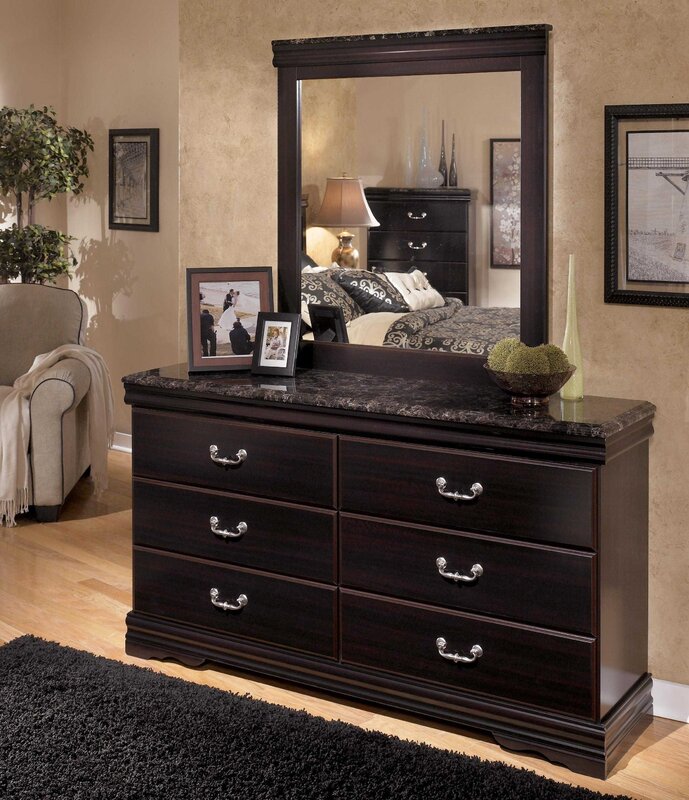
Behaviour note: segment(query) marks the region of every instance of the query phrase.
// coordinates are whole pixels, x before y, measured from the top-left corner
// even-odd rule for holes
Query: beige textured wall
[[[432,165],[439,164],[442,120],[446,123],[446,160],[449,171],[452,135],[456,135],[458,185],[472,190],[470,243],[473,251],[474,272],[469,276],[473,303],[484,306],[519,306],[519,270],[490,268],[490,138],[520,138],[520,74],[503,73],[389,77],[357,79],[357,152],[360,173],[366,185],[395,186],[414,186],[424,126]],[[412,179],[407,183],[409,168],[406,164],[411,153]]]
[[[155,365],[174,363],[180,360],[178,222],[178,93],[179,36],[177,0],[20,0],[0,0],[0,105],[52,105],[57,109],[59,122],[88,130],[94,138],[95,150],[89,157],[90,174],[84,193],[75,198],[60,197],[37,206],[37,221],[68,231],[77,240],[71,245],[80,262],[70,283],[86,301],[90,316],[86,342],[103,355],[110,370],[115,397],[116,429],[126,434],[131,430],[130,411],[123,403],[122,375]],[[160,233],[108,230],[108,128],[160,128]]]
[[[333,249],[338,246],[337,230],[314,225],[313,220],[322,203],[327,177],[338,177],[344,173],[352,177],[360,174],[356,158],[356,98],[355,83],[352,79],[303,81],[302,87],[302,194],[308,194],[306,252],[320,265],[330,265]],[[361,250],[361,240],[366,234],[365,230],[357,229],[352,231],[356,236],[353,244]]]
[[[689,580],[689,483],[686,464],[689,444],[689,309],[630,307],[603,304],[604,226],[604,173],[603,108],[604,104],[688,102],[689,51],[680,45],[689,38],[689,21],[685,0],[607,0],[506,0],[502,2],[429,0],[422,4],[369,0],[342,4],[333,0],[283,0],[279,3],[257,3],[253,0],[180,0],[181,267],[202,264],[276,264],[276,78],[271,62],[271,39],[339,34],[549,22],[553,24],[551,68],[552,184],[551,332],[556,343],[563,335],[567,253],[578,254],[580,327],[585,358],[586,393],[648,399],[657,404],[656,433],[651,446],[650,667],[660,679],[689,683]]]
[[[56,110],[59,123],[65,125],[64,62],[62,4],[53,0],[22,0],[21,4],[13,0],[0,0],[0,107],[5,106],[24,108],[32,104],[37,107],[52,106]],[[36,222],[63,230],[67,229],[65,196],[58,196],[49,203],[43,202],[36,206]],[[11,225],[16,218],[9,205],[0,200],[0,226]]]
[[[106,0],[64,0],[65,50],[66,54],[65,81],[69,123],[89,130],[95,141],[95,151],[90,160],[91,175],[85,194],[68,202],[68,232],[78,238],[77,249],[80,263],[71,285],[86,299],[90,317],[87,342],[104,356],[110,370],[116,402],[116,430],[126,433],[131,430],[130,410],[123,402],[122,375],[157,365],[175,363],[179,360],[178,293],[178,20],[177,0],[119,0],[115,4]],[[108,130],[115,128],[160,128],[160,233],[108,229]]]

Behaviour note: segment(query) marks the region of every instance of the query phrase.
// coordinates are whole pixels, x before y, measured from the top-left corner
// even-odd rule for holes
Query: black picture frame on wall
[[[653,104],[643,105],[605,106],[605,302],[661,306],[689,307],[689,104]]]
[[[155,232],[159,232],[159,128],[148,129],[110,129],[109,137],[109,229],[116,229]]]

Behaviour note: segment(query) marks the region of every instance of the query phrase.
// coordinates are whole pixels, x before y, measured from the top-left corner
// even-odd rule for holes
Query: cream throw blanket
[[[107,451],[112,442],[114,431],[113,403],[109,372],[100,354],[82,345],[68,344],[36,357],[29,371],[14,382],[12,391],[5,397],[0,406],[0,525],[15,526],[15,516],[28,510],[30,501],[28,452],[30,435],[29,399],[34,389],[44,377],[47,370],[64,358],[71,358],[82,361],[91,373],[91,384],[86,396],[88,411],[88,437],[91,460],[91,472],[97,492],[107,487]]]

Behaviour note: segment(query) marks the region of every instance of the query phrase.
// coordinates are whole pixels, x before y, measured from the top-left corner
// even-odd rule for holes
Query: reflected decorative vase
[[[451,159],[450,166],[448,184],[451,187],[458,187],[458,180],[456,158],[455,135],[453,132],[452,141]]]
[[[413,137],[409,134],[406,139],[403,168],[404,172],[403,180],[405,187],[413,187],[415,175],[414,171],[413,142]]]
[[[576,369],[574,374],[561,389],[560,395],[563,400],[580,400],[584,397],[583,376],[583,362],[578,331],[575,280],[575,266],[574,255],[569,255],[569,264],[566,323],[562,349],[570,362]]]
[[[442,185],[443,177],[432,164],[426,136],[425,123],[421,133],[420,146],[420,152],[417,176],[417,186],[424,188],[434,188]]]
[[[444,120],[442,120],[441,148],[440,155],[440,159],[438,171],[443,177],[442,186],[448,186],[448,172],[445,151],[445,127]]]

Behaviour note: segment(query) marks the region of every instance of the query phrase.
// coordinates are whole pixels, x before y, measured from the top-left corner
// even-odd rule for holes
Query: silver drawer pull
[[[436,641],[439,655],[443,658],[454,662],[455,663],[473,663],[484,654],[481,646],[476,644],[470,648],[470,656],[464,656],[457,653],[448,653],[444,651],[447,646],[447,643],[445,639],[439,636]]]
[[[216,516],[210,516],[210,531],[214,534],[225,539],[232,538],[239,538],[247,532],[248,528],[247,523],[240,521],[237,525],[235,531],[219,529],[219,518]]]
[[[407,243],[409,248],[415,250],[422,250],[426,248],[427,246],[427,242],[423,242],[419,245],[415,245],[413,241],[408,241]]]
[[[409,219],[418,220],[422,220],[426,218],[427,216],[427,212],[423,212],[419,215],[412,214],[414,213],[408,210],[407,215]]]
[[[472,583],[476,581],[484,572],[483,567],[479,564],[474,564],[471,568],[471,574],[468,575],[457,572],[452,573],[446,571],[447,563],[446,559],[441,556],[436,559],[436,565],[440,575],[444,578],[450,579],[455,582]]]
[[[472,484],[470,488],[470,494],[463,494],[459,492],[449,492],[445,491],[447,484],[446,478],[441,477],[436,478],[436,486],[440,495],[448,499],[456,501],[469,501],[474,499],[483,493],[483,488],[481,484],[477,482]]]
[[[218,456],[218,447],[215,445],[211,445],[209,449],[211,460],[215,463],[222,466],[237,466],[246,460],[248,455],[246,450],[242,449],[238,450],[234,458],[226,458]]]
[[[224,611],[231,611],[233,612],[238,611],[248,605],[248,597],[244,594],[240,594],[237,598],[235,603],[221,601],[218,599],[219,595],[219,589],[213,587],[210,591],[210,598],[213,605],[218,608]]]

